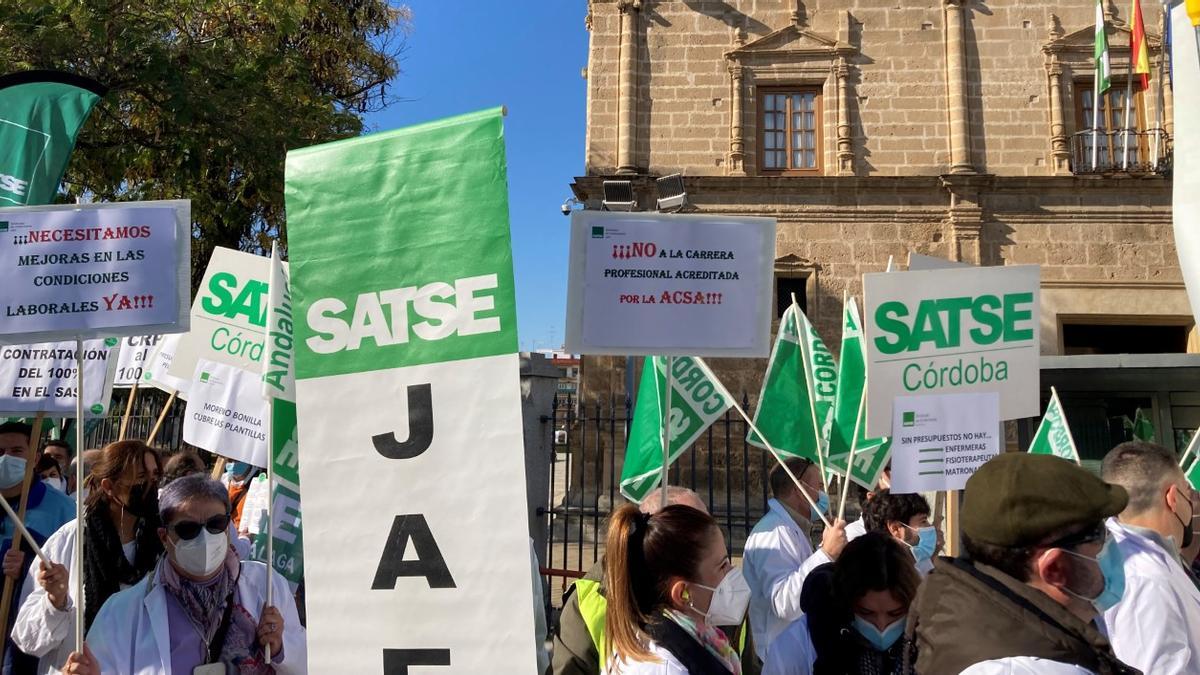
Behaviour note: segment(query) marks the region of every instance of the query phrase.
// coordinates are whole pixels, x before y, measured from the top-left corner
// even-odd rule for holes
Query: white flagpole
[[[29,545],[38,558],[49,566],[54,563],[47,557],[9,504],[6,499],[0,499],[0,505],[9,518],[14,524],[16,530]]]
[[[1131,31],[1130,38],[1130,49],[1127,84],[1125,101],[1123,143],[1123,152],[1122,169],[1128,171],[1130,119],[1132,112],[1133,83],[1134,73],[1133,37]]]
[[[670,459],[670,419],[673,383],[672,378],[673,356],[667,356],[665,361],[666,371],[666,382],[665,403],[662,416],[662,440],[663,456],[661,476],[661,488],[662,492],[660,508],[665,508],[668,503],[668,475]]]
[[[853,469],[857,446],[858,437],[865,404],[865,389],[864,395],[860,400],[860,405],[857,410],[854,434],[852,441],[845,474],[845,483],[841,497],[838,515],[839,520],[844,519],[844,513],[848,495],[850,480],[850,475]]]
[[[810,342],[808,338],[808,332],[801,321],[802,313],[798,305],[795,294],[791,293],[791,299],[800,339],[802,362],[805,371],[804,375],[805,385],[809,393],[810,410],[816,445],[815,452],[817,456],[821,474],[821,479],[824,489],[828,494],[828,483],[824,458],[822,432],[818,422],[815,409],[816,401],[816,392],[810,377],[812,374],[810,348]]]
[[[1188,458],[1197,450],[1197,441],[1200,440],[1200,428],[1197,431],[1193,433],[1192,437],[1189,443],[1181,457],[1180,462],[1181,469],[1188,462]]]
[[[84,558],[85,534],[84,507],[82,492],[84,486],[83,455],[85,449],[84,410],[84,380],[83,376],[84,362],[83,340],[80,336],[76,341],[76,452],[77,456],[76,467],[76,528],[74,561],[75,585],[75,619],[74,652],[83,653],[84,645],[85,601],[82,562]]]

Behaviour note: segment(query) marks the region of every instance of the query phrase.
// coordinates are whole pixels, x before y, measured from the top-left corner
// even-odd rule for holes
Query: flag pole
[[[1101,87],[1103,83],[1104,71],[1104,54],[1095,54],[1093,97],[1093,105],[1092,110],[1093,116],[1091,162],[1092,171],[1097,171],[1098,159],[1098,146],[1099,124],[1101,113]],[[1097,34],[1096,43],[1098,48],[1101,37],[1105,35],[1106,24],[1099,0],[1097,0],[1096,10],[1098,22],[1096,28]],[[1105,36],[1105,47],[1107,50],[1107,40]]]
[[[85,554],[84,550],[85,542],[84,499],[76,498],[76,528],[74,562],[76,583],[75,592],[75,619],[74,652],[83,653],[84,647],[85,598],[84,594],[82,562]],[[76,494],[81,497],[81,492],[84,485],[83,454],[85,446],[84,400],[84,380],[83,373],[84,365],[83,340],[80,336],[76,341],[76,453],[78,459],[76,463]]]
[[[809,395],[810,410],[816,445],[815,452],[817,456],[820,469],[822,485],[826,493],[828,493],[828,484],[824,454],[822,450],[823,443],[822,432],[817,419],[815,408],[815,389],[809,376],[812,372],[811,363],[811,357],[809,353],[810,343],[807,330],[804,330],[800,340],[802,363],[805,370],[804,379]],[[803,328],[800,319],[803,315],[798,305],[796,297],[792,292],[791,300],[797,322],[797,329]]]
[[[1156,95],[1156,125],[1154,135],[1151,168],[1157,172],[1160,152],[1160,141],[1163,129],[1165,110],[1165,63],[1169,46],[1165,41],[1160,41],[1160,56],[1158,64],[1158,77]],[[1164,2],[1162,16],[1162,35],[1166,36],[1169,29],[1169,4]]]
[[[266,509],[267,525],[265,532],[267,538],[266,549],[268,582],[266,590],[265,607],[273,607],[274,569],[273,503],[274,497],[273,414],[276,400],[272,397],[268,402],[268,418],[266,428],[267,458],[267,500]],[[265,664],[270,665],[272,661],[272,654],[269,642],[264,648],[265,658]]]
[[[1185,449],[1180,459],[1180,466],[1182,469],[1188,461],[1189,456],[1197,450],[1197,441],[1200,440],[1200,429],[1197,429],[1197,431],[1193,433],[1192,437],[1188,445]]]
[[[1128,145],[1130,126],[1130,117],[1132,113],[1133,80],[1134,76],[1134,63],[1133,26],[1132,22],[1129,40],[1129,56],[1127,86],[1126,91],[1125,102],[1123,138],[1123,147],[1122,170],[1128,171],[1129,148]],[[1132,21],[1136,18],[1131,16],[1130,19]]]
[[[854,432],[851,444],[851,449],[848,458],[845,475],[845,484],[842,492],[838,515],[839,520],[844,519],[844,513],[849,491],[850,475],[854,465],[855,456],[857,451],[858,440],[865,402],[865,390],[864,395],[860,400],[860,405],[857,412]]]
[[[666,372],[665,403],[662,416],[662,447],[663,457],[661,477],[661,499],[660,508],[665,508],[668,504],[668,480],[670,457],[670,434],[669,430],[671,413],[673,379],[673,356],[668,355],[665,362]]]
[[[132,386],[122,419],[119,426],[118,441],[125,440],[129,421],[134,402],[138,392],[138,383],[136,380]]]
[[[157,419],[146,440],[146,444],[152,446],[159,432],[172,405],[176,399],[178,391],[172,390]]]

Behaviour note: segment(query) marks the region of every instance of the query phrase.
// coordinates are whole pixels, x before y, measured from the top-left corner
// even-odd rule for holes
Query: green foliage
[[[185,198],[192,200],[194,276],[198,279],[214,245],[255,251],[269,250],[271,238],[285,240],[283,188],[284,157],[292,149],[357,135],[363,131],[362,115],[391,103],[389,83],[397,73],[411,17],[408,8],[383,0],[6,0],[0,3],[0,74],[34,68],[69,71],[91,77],[112,88],[83,129],[64,181],[68,199],[82,195],[103,201]]]

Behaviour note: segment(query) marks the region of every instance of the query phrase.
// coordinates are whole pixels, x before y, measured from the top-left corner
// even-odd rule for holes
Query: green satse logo
[[[210,372],[205,371],[201,373],[200,381],[203,383],[208,383],[210,379]]]
[[[916,352],[930,346],[940,349],[960,347],[964,341],[964,334],[971,345],[979,346],[1032,340],[1033,336],[1032,315],[1033,293],[1026,292],[1002,295],[985,295],[922,300],[913,314],[904,302],[894,301],[882,303],[876,310],[874,318],[876,326],[884,334],[874,339],[875,346],[883,355],[893,355],[905,352]],[[965,330],[964,314],[972,319],[977,327]]]
[[[0,232],[9,232],[9,221],[0,221]]]
[[[234,274],[226,272],[217,272],[210,278],[207,289],[209,294],[201,299],[201,306],[204,311],[210,314],[233,320],[242,315],[251,326],[265,327],[267,307],[266,300],[270,286],[266,281],[248,280],[242,285]]]
[[[603,226],[593,226],[591,233],[592,238],[603,238],[605,234],[605,230]]]
[[[911,427],[915,426],[915,412],[910,411],[902,412],[902,425],[905,427]]]
[[[93,404],[90,409],[91,413],[98,415],[104,413],[104,407],[100,404]]]

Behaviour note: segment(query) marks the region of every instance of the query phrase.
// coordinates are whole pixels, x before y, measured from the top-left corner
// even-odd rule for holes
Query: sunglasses
[[[196,538],[203,528],[213,534],[220,534],[226,532],[230,521],[230,516],[226,513],[209,518],[204,523],[184,520],[175,523],[170,528],[180,540],[188,541]]]

